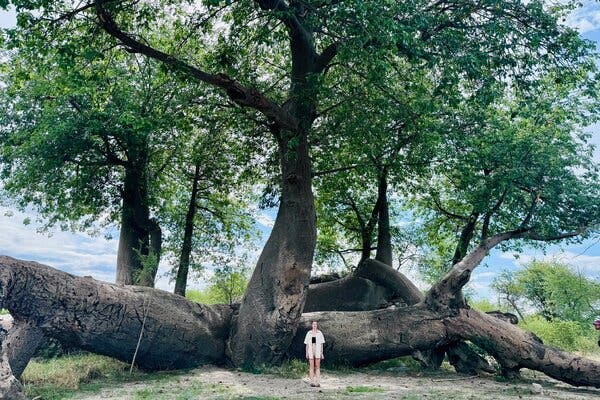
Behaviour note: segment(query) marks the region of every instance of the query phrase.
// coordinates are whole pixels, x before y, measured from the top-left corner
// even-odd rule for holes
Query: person
[[[325,341],[323,334],[318,328],[318,324],[317,321],[312,321],[312,329],[307,332],[305,338],[304,342],[306,346],[306,357],[309,361],[310,387],[320,387],[320,364],[324,357],[323,345]],[[315,379],[315,371],[316,373],[316,382]]]
[[[599,331],[600,331],[600,316],[597,316],[594,321],[593,324],[595,329]],[[598,340],[598,346],[600,346],[600,337]]]

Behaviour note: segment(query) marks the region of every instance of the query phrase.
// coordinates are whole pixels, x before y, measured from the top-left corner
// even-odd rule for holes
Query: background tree
[[[220,255],[225,251],[231,253],[252,247],[253,243],[256,239],[256,231],[249,204],[256,199],[252,193],[259,169],[248,167],[253,164],[251,151],[256,148],[241,138],[228,118],[219,119],[214,116],[208,116],[208,109],[201,119],[196,118],[187,138],[182,144],[179,154],[165,171],[167,178],[164,190],[167,195],[163,202],[161,217],[161,222],[169,232],[166,238],[167,249],[174,265],[172,275],[175,280],[175,293],[184,296],[190,268],[200,275],[204,266],[212,264],[222,268]],[[212,110],[217,106],[213,99],[207,98],[202,107]]]
[[[447,122],[451,126],[455,126],[456,135],[448,137],[445,147],[448,152],[442,155],[439,162],[432,165],[434,179],[423,182],[426,195],[417,199],[416,204],[426,205],[421,214],[425,217],[425,233],[432,257],[426,268],[433,278],[443,275],[451,265],[455,264],[480,243],[498,232],[537,231],[536,238],[565,238],[565,226],[571,226],[574,234],[579,226],[595,226],[598,209],[592,198],[582,194],[581,190],[592,194],[597,189],[596,182],[597,167],[591,159],[590,147],[586,147],[587,136],[581,130],[596,119],[595,94],[591,89],[594,81],[584,80],[561,83],[556,75],[551,74],[538,82],[538,88],[508,91],[502,99],[488,106],[472,104],[462,108],[456,118]],[[575,210],[587,209],[589,218],[580,215],[574,219]],[[559,214],[546,214],[550,209],[563,211]],[[522,242],[511,245],[516,249],[522,249]],[[528,245],[540,245],[533,240]]]
[[[78,31],[69,37],[43,44],[25,35],[9,37],[12,51],[5,64],[1,137],[2,150],[0,154],[4,190],[17,201],[19,207],[33,206],[45,220],[47,227],[59,223],[63,229],[92,229],[118,221],[120,232],[117,265],[117,283],[153,286],[161,250],[161,230],[155,218],[159,202],[162,174],[181,147],[182,132],[190,127],[184,110],[198,94],[194,86],[178,82],[162,72],[153,61],[125,54],[114,49],[102,50],[107,44],[102,39],[90,40]]]
[[[572,271],[571,267],[558,262],[548,262],[534,260],[529,263],[521,270],[517,271],[513,274],[503,274],[494,280],[492,287],[504,298],[513,299],[508,305],[514,308],[517,302],[528,306],[548,321],[556,320],[571,321],[577,322],[588,327],[596,314],[598,313],[600,297],[600,284]]]

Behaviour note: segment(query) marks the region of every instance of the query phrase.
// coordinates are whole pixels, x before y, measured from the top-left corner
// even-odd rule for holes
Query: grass
[[[189,379],[187,371],[148,373],[134,369],[133,374],[129,375],[129,365],[110,358],[92,354],[77,354],[46,360],[35,359],[30,362],[22,377],[27,397],[48,400],[70,399],[79,394],[90,394],[109,389],[115,390],[117,395],[138,400],[150,399],[163,400],[181,400],[209,398],[213,399],[262,400],[281,400],[272,396],[245,396],[224,385],[200,382]],[[326,370],[328,374],[351,374],[355,372],[388,375],[429,377],[448,374],[446,362],[440,371],[434,372],[422,371],[411,358],[403,357],[385,361],[362,368],[353,368],[343,365],[328,365]],[[292,360],[277,367],[266,367],[253,369],[247,372],[271,374],[290,379],[302,379],[308,375],[308,364],[302,360]],[[386,392],[381,387],[363,386],[357,380],[358,386],[347,386],[334,393],[340,397],[362,394]],[[502,389],[502,396],[515,396],[529,393],[527,388],[515,388]],[[404,399],[436,398],[430,389],[426,394],[406,392]],[[527,384],[532,379],[536,378],[537,372],[525,370],[523,379],[516,382]],[[460,393],[450,396],[440,392],[440,396],[450,399],[467,399],[466,394]],[[600,362],[600,355],[590,355]],[[502,381],[502,377],[496,376],[495,380]],[[453,375],[449,380],[458,379]],[[137,381],[144,384],[137,385]]]
[[[212,394],[217,393],[224,394],[225,390],[217,385],[213,385],[196,382],[189,386],[183,387],[177,385],[176,394],[172,386],[168,386],[159,382],[150,387],[138,390],[133,395],[133,399],[136,400],[196,400],[203,397],[208,393]]]
[[[247,367],[241,368],[241,371],[256,374],[270,374],[292,379],[302,379],[308,372],[308,363],[297,359],[292,359],[285,362],[279,366],[270,366],[266,365],[259,367]]]
[[[347,393],[379,393],[384,392],[384,389],[376,387],[364,386],[349,386],[345,389]]]
[[[38,396],[45,400],[55,400],[72,398],[75,393],[82,392],[96,392],[105,387],[126,382],[136,381],[159,380],[165,379],[176,375],[168,372],[150,373],[142,372],[134,368],[133,372],[129,375],[129,365],[120,361],[108,357],[92,354],[79,354],[49,359],[34,359],[29,363],[22,376],[22,380],[27,397],[33,398]]]

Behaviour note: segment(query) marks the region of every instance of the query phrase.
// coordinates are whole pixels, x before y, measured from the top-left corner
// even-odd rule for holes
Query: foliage
[[[3,63],[2,79],[6,83],[1,92],[2,106],[0,140],[0,155],[3,189],[16,199],[20,208],[32,206],[46,219],[46,226],[60,224],[62,228],[89,229],[99,222],[109,223],[118,220],[126,171],[136,169],[139,174],[138,184],[150,192],[145,208],[155,206],[162,195],[157,192],[163,166],[179,145],[181,131],[189,124],[185,112],[191,96],[196,97],[196,88],[173,79],[161,72],[156,63],[125,54],[115,49],[98,52],[106,43],[102,38],[90,39],[86,32],[71,31],[71,36],[54,40],[55,46],[37,42],[30,36],[8,35],[9,57]]]
[[[413,212],[423,220],[423,234],[420,240],[427,256],[422,263],[422,270],[435,280],[478,244],[495,235],[504,235],[512,241],[503,241],[502,249],[521,250],[525,245],[540,247],[544,243],[562,239],[579,240],[596,231],[600,220],[600,211],[596,199],[600,191],[598,183],[598,165],[592,159],[591,146],[587,145],[588,136],[581,130],[597,119],[596,96],[590,89],[596,85],[594,67],[586,65],[567,82],[559,81],[554,71],[539,79],[536,86],[524,89],[516,87],[505,88],[502,95],[489,104],[466,98],[445,116],[449,130],[447,140],[435,151],[440,160],[431,164],[431,179],[420,180],[411,202]]]
[[[190,290],[186,291],[186,297],[193,301],[204,304],[232,304],[240,301],[245,291],[248,281],[248,268],[244,267],[239,264],[230,264],[223,267],[215,269],[212,275],[208,280],[209,286],[202,291],[194,290]]]
[[[491,301],[486,299],[482,299],[482,300],[473,301],[469,301],[469,306],[473,308],[482,312],[487,312],[499,310],[502,311],[502,308],[497,304],[493,304]]]
[[[597,350],[597,342],[598,338],[590,322],[586,325],[573,321],[568,321],[557,319],[550,321],[538,315],[526,317],[528,318],[519,324],[524,329],[532,332],[541,338],[545,344],[551,345],[568,351],[593,352]]]
[[[533,260],[522,269],[512,274],[505,272],[495,279],[492,286],[502,296],[500,300],[510,298],[512,304],[506,304],[514,308],[518,304],[527,305],[547,321],[572,321],[584,327],[589,327],[600,306],[600,283],[574,272],[571,267],[556,261],[545,261]]]

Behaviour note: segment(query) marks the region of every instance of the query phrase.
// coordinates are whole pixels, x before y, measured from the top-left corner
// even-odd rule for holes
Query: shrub
[[[589,328],[583,327],[579,322],[558,320],[548,321],[538,315],[527,317],[526,321],[520,324],[524,329],[534,333],[542,339],[544,343],[550,345],[569,351],[595,351],[597,338],[591,326]]]

